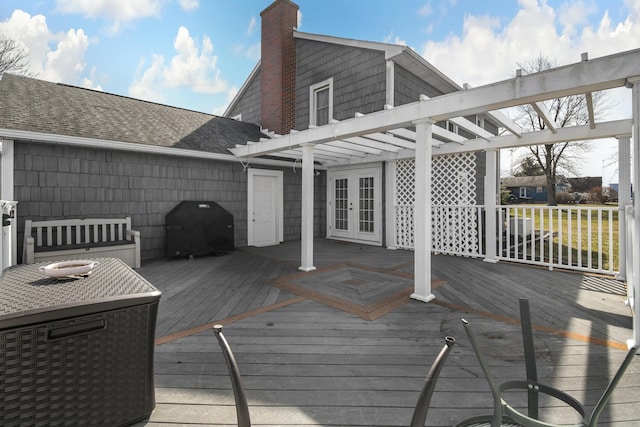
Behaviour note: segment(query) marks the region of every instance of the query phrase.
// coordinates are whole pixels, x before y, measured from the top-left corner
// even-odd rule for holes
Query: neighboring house
[[[5,73],[0,80],[0,141],[2,145],[2,199],[18,201],[16,218],[12,227],[13,262],[20,262],[25,219],[44,220],[66,218],[102,218],[131,216],[133,228],[142,232],[142,259],[162,257],[165,253],[165,216],[182,201],[215,201],[234,216],[235,246],[247,246],[250,197],[259,200],[269,198],[270,206],[286,206],[279,219],[269,212],[261,217],[262,224],[269,224],[272,231],[259,237],[266,245],[300,238],[300,175],[289,161],[253,159],[249,167],[229,152],[227,148],[264,137],[257,125],[202,113],[66,85],[53,83]],[[290,189],[279,201],[267,190],[277,182]],[[323,180],[317,180],[317,194],[323,194]],[[317,228],[321,229],[324,224],[318,221]]]
[[[586,193],[590,192],[594,189],[602,187],[602,177],[577,177],[573,178],[567,178],[568,181],[571,187],[571,192]]]
[[[305,33],[296,31],[298,6],[289,0],[277,0],[262,12],[262,46],[261,59],[225,112],[225,116],[260,125],[264,132],[274,137],[308,129],[418,101],[423,96],[430,98],[464,90],[409,47],[404,46]],[[357,152],[339,142],[316,151],[316,161],[328,168],[326,200],[326,237],[392,247],[413,248],[411,218],[403,221],[393,220],[392,210],[413,205],[413,159],[381,161],[377,157],[367,163],[367,152],[379,154],[379,142],[361,137]],[[459,156],[441,156],[434,158],[434,182],[433,201],[435,205],[474,205],[483,203],[484,169],[484,152],[480,151]],[[445,141],[462,141],[483,134],[494,137],[498,132],[498,124],[486,113],[459,120],[437,122],[438,137]],[[352,154],[356,165],[332,163],[331,152]],[[407,230],[389,230],[400,223],[407,224]],[[388,185],[394,182],[406,183],[404,187]],[[402,129],[396,133],[401,143],[403,135]],[[411,149],[414,145],[405,140],[406,148]],[[394,238],[404,234],[404,239]]]
[[[508,177],[501,178],[501,186],[507,189],[513,196],[516,199],[527,202],[546,202],[548,199],[548,189],[545,174],[538,176]],[[561,176],[556,178],[556,194],[567,193],[571,191],[571,184],[567,178]]]

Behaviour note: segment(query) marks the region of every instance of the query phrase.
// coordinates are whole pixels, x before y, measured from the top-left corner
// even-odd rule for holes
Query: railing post
[[[618,138],[618,169],[619,173],[618,200],[619,247],[619,273],[617,277],[620,280],[626,280],[627,256],[626,250],[627,240],[626,216],[625,207],[631,204],[631,174],[630,167],[631,151],[630,138],[627,136]]]
[[[638,197],[640,186],[640,166],[638,161],[633,161],[633,177],[632,181],[633,195],[633,204],[634,230],[632,234],[634,240],[631,247],[633,247],[632,262],[632,267],[633,275],[632,279],[633,291],[634,296],[632,309],[634,314],[633,323],[633,337],[629,344],[636,345],[640,342],[640,247],[638,240],[640,237],[640,198]],[[633,124],[632,128],[633,146],[633,159],[640,159],[640,75],[632,78],[628,79],[632,92],[632,110]]]
[[[485,150],[486,156],[486,167],[484,187],[485,223],[485,255],[484,262],[497,263],[497,253],[496,249],[497,243],[497,234],[496,230],[497,220],[497,202],[499,194],[498,179],[498,155],[499,151],[497,149]]]

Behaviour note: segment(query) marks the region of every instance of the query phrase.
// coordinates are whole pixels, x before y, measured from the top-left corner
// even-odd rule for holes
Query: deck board
[[[426,304],[411,299],[374,321],[310,299],[293,299],[297,295],[269,285],[269,281],[297,273],[298,247],[286,244],[273,248],[242,248],[225,256],[187,260],[159,260],[146,264],[138,271],[163,291],[157,331],[158,337],[224,318],[220,316],[239,315],[223,329],[235,353],[243,375],[253,425],[270,426],[393,426],[408,425],[422,382],[446,335],[456,336],[457,342],[440,377],[427,420],[428,426],[446,426],[469,416],[488,413],[492,404],[488,387],[464,333],[460,319],[464,317],[472,323],[496,380],[524,378],[522,339],[520,335],[518,297],[530,298],[533,322],[542,328],[534,330],[539,377],[552,385],[569,391],[592,406],[625,354],[615,345],[630,337],[631,317],[618,286],[606,280],[601,284],[580,274],[560,272],[503,263],[492,264],[473,259],[433,256],[433,275],[446,282],[435,289],[436,303]],[[226,365],[211,329],[206,328],[156,346],[155,359],[156,407],[150,419],[136,426],[235,425],[235,407]],[[315,250],[319,270],[344,261],[411,274],[412,253],[321,240]],[[640,425],[640,358],[634,361],[601,418],[601,425]],[[543,402],[541,412],[563,421],[572,421],[555,402]],[[579,338],[602,337],[600,345]],[[291,304],[273,308],[272,303],[293,300]],[[573,331],[573,338],[553,331]],[[247,317],[242,312],[262,308]]]

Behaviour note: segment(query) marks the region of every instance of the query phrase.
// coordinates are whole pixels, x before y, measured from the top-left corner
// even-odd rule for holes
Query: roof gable
[[[365,41],[322,35],[294,31],[294,37],[297,38],[358,48],[376,50],[384,52],[386,60],[391,60],[409,71],[436,88],[442,93],[448,93],[463,89],[459,85],[452,80],[432,65],[412,49],[406,46],[402,45]]]
[[[0,128],[85,138],[144,144],[165,147],[181,148],[201,151],[228,154],[228,149],[247,140],[258,141],[261,135],[258,126],[212,115],[102,92],[5,73],[0,80]]]
[[[373,50],[384,52],[386,60],[391,60],[433,87],[440,93],[445,94],[461,90],[461,86],[456,83],[432,65],[417,53],[407,46],[386,43],[366,41],[293,31],[294,38],[355,48]],[[250,85],[259,76],[261,62],[259,61],[245,81],[240,89],[224,112],[224,116],[229,116]]]

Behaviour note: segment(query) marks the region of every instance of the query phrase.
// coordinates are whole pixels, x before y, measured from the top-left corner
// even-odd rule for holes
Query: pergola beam
[[[640,74],[640,49],[629,51],[494,83],[380,111],[340,122],[285,135],[269,141],[230,150],[239,157],[254,157],[296,147],[306,143],[317,144],[400,128],[411,126],[417,120],[428,118],[438,121],[521,105],[533,103],[550,99],[625,86],[628,77]]]
[[[480,140],[473,144],[468,144],[465,146],[461,146],[454,144],[446,144],[434,150],[434,155],[459,153],[463,152],[496,149],[514,148],[528,146],[566,142],[619,137],[627,135],[630,136],[633,123],[633,119],[625,119],[599,123],[595,128],[591,128],[590,125],[585,125],[570,127],[558,128],[555,134],[548,129],[523,134],[520,138],[514,135],[509,135],[497,136],[488,141]]]

